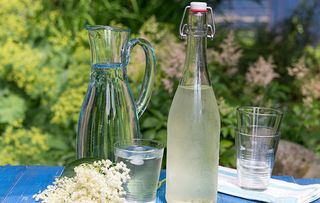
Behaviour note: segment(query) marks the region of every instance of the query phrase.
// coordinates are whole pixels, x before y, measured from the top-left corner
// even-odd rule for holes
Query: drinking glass
[[[253,190],[263,190],[267,189],[274,164],[274,161],[280,134],[279,130],[283,114],[280,110],[262,107],[239,107],[237,110],[237,115],[238,125],[236,138],[237,152],[237,169],[239,185],[241,188]]]
[[[124,162],[130,170],[129,174],[130,178],[128,182],[124,185],[125,193],[126,191],[125,198],[126,202],[137,203],[151,203],[155,202],[156,198],[156,194],[158,182],[160,174],[164,146],[157,142],[156,141],[140,139],[134,139],[134,140],[118,142],[115,145],[115,156],[116,162]]]

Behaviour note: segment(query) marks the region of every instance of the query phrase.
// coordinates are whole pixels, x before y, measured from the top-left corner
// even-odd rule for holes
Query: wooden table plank
[[[51,166],[0,166],[0,202],[3,203],[20,203],[35,203],[35,200],[31,197],[35,194],[40,190],[44,190],[47,186],[51,184],[55,178],[61,175],[63,171],[63,167]],[[239,202],[248,203],[257,202],[219,193],[218,196],[218,203],[231,203]],[[320,183],[320,179],[295,179],[290,176],[274,176],[273,178],[284,180],[288,182],[295,182],[301,184],[309,184]],[[157,192],[157,203],[165,203],[165,182]],[[165,171],[163,170],[160,175],[160,179],[165,178]],[[318,200],[313,203],[319,203],[320,200]]]
[[[35,202],[32,196],[40,191],[44,189],[53,182],[55,178],[60,176],[63,171],[63,167],[53,166],[25,166],[22,172],[19,173],[18,178],[15,179],[15,181],[11,182],[11,186],[9,188],[7,192],[3,197],[1,202],[6,203],[18,202],[27,203],[33,203]]]
[[[20,178],[24,171],[26,167],[24,166],[1,166],[0,169],[0,185],[1,183],[0,192],[0,201],[1,203],[8,192],[13,187],[15,182]]]

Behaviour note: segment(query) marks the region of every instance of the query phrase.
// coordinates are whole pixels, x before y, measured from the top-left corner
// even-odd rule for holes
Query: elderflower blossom
[[[306,66],[305,62],[305,58],[303,57],[299,59],[298,62],[293,65],[293,67],[289,68],[287,68],[289,76],[293,76],[299,79],[303,79],[309,74],[309,70]]]
[[[303,99],[304,104],[308,106],[310,106],[311,105],[313,101],[319,101],[320,97],[320,74],[316,74],[314,77],[304,82],[301,87],[301,91],[304,98]]]
[[[209,54],[208,59],[210,63],[211,60],[215,61],[224,66],[227,66],[228,68],[226,72],[227,75],[232,76],[238,72],[237,65],[242,55],[242,51],[241,48],[235,39],[235,35],[234,31],[230,31],[227,37],[223,41],[219,47],[221,51],[220,52],[216,51],[209,51],[208,54]]]
[[[83,164],[74,168],[75,176],[70,178],[68,177],[62,177],[55,180],[52,185],[48,185],[47,189],[33,196],[36,201],[41,201],[44,203],[62,203],[60,202],[69,203],[73,202],[82,203],[105,203],[110,202],[117,203],[124,202],[123,196],[125,192],[122,186],[129,178],[129,170],[123,162],[118,163],[114,166],[110,160],[100,160],[102,161],[97,161],[92,164]]]
[[[268,57],[270,58],[266,61],[263,57],[260,56],[257,62],[250,66],[248,71],[246,74],[246,81],[251,84],[254,85],[265,87],[266,86],[272,82],[272,80],[279,77],[279,74],[274,71],[275,65],[273,62],[273,61],[272,57]]]
[[[161,66],[161,70],[165,73],[165,77],[161,80],[164,87],[168,92],[172,92],[174,84],[173,81],[182,77],[183,73],[184,64],[185,56],[185,47],[183,43],[178,43],[175,38],[172,34],[168,34],[164,36],[164,40],[158,45],[158,52],[156,52],[159,59],[160,60],[158,60]]]
[[[303,98],[303,104],[307,106],[311,106],[314,101],[318,101],[320,98],[320,74],[316,72],[311,71],[307,66],[304,57],[302,57],[291,67],[287,68],[288,72],[289,75],[295,77],[297,80],[301,85],[300,87]]]

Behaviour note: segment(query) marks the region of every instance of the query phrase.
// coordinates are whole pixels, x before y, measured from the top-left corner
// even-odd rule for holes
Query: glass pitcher
[[[138,118],[142,115],[150,100],[155,76],[155,56],[153,48],[149,42],[141,38],[129,40],[131,30],[104,26],[87,26],[91,51],[91,69],[90,80],[87,91],[81,109],[78,123],[77,140],[77,158],[100,158],[114,160],[113,146],[115,142],[129,140],[140,137]],[[145,54],[146,64],[145,73],[140,94],[135,103],[134,101],[129,86],[127,74],[127,67],[130,57],[130,53],[133,47],[138,44],[143,48]]]

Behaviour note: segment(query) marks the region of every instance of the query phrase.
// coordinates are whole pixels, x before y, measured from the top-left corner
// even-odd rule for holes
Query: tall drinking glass
[[[237,150],[237,169],[239,186],[245,189],[258,190],[263,190],[267,189],[273,168],[276,151],[280,135],[279,131],[282,118],[283,115],[281,111],[276,109],[261,107],[239,107],[237,110],[237,116],[238,124],[236,140]]]
[[[160,174],[164,146],[157,142],[156,141],[140,139],[133,139],[135,140],[125,141],[119,142],[115,144],[115,154],[116,162],[124,162],[130,170],[129,174],[131,179],[124,185],[124,188],[126,193],[125,198],[126,202],[133,203],[151,203],[155,202],[156,198],[156,194],[158,182]]]

